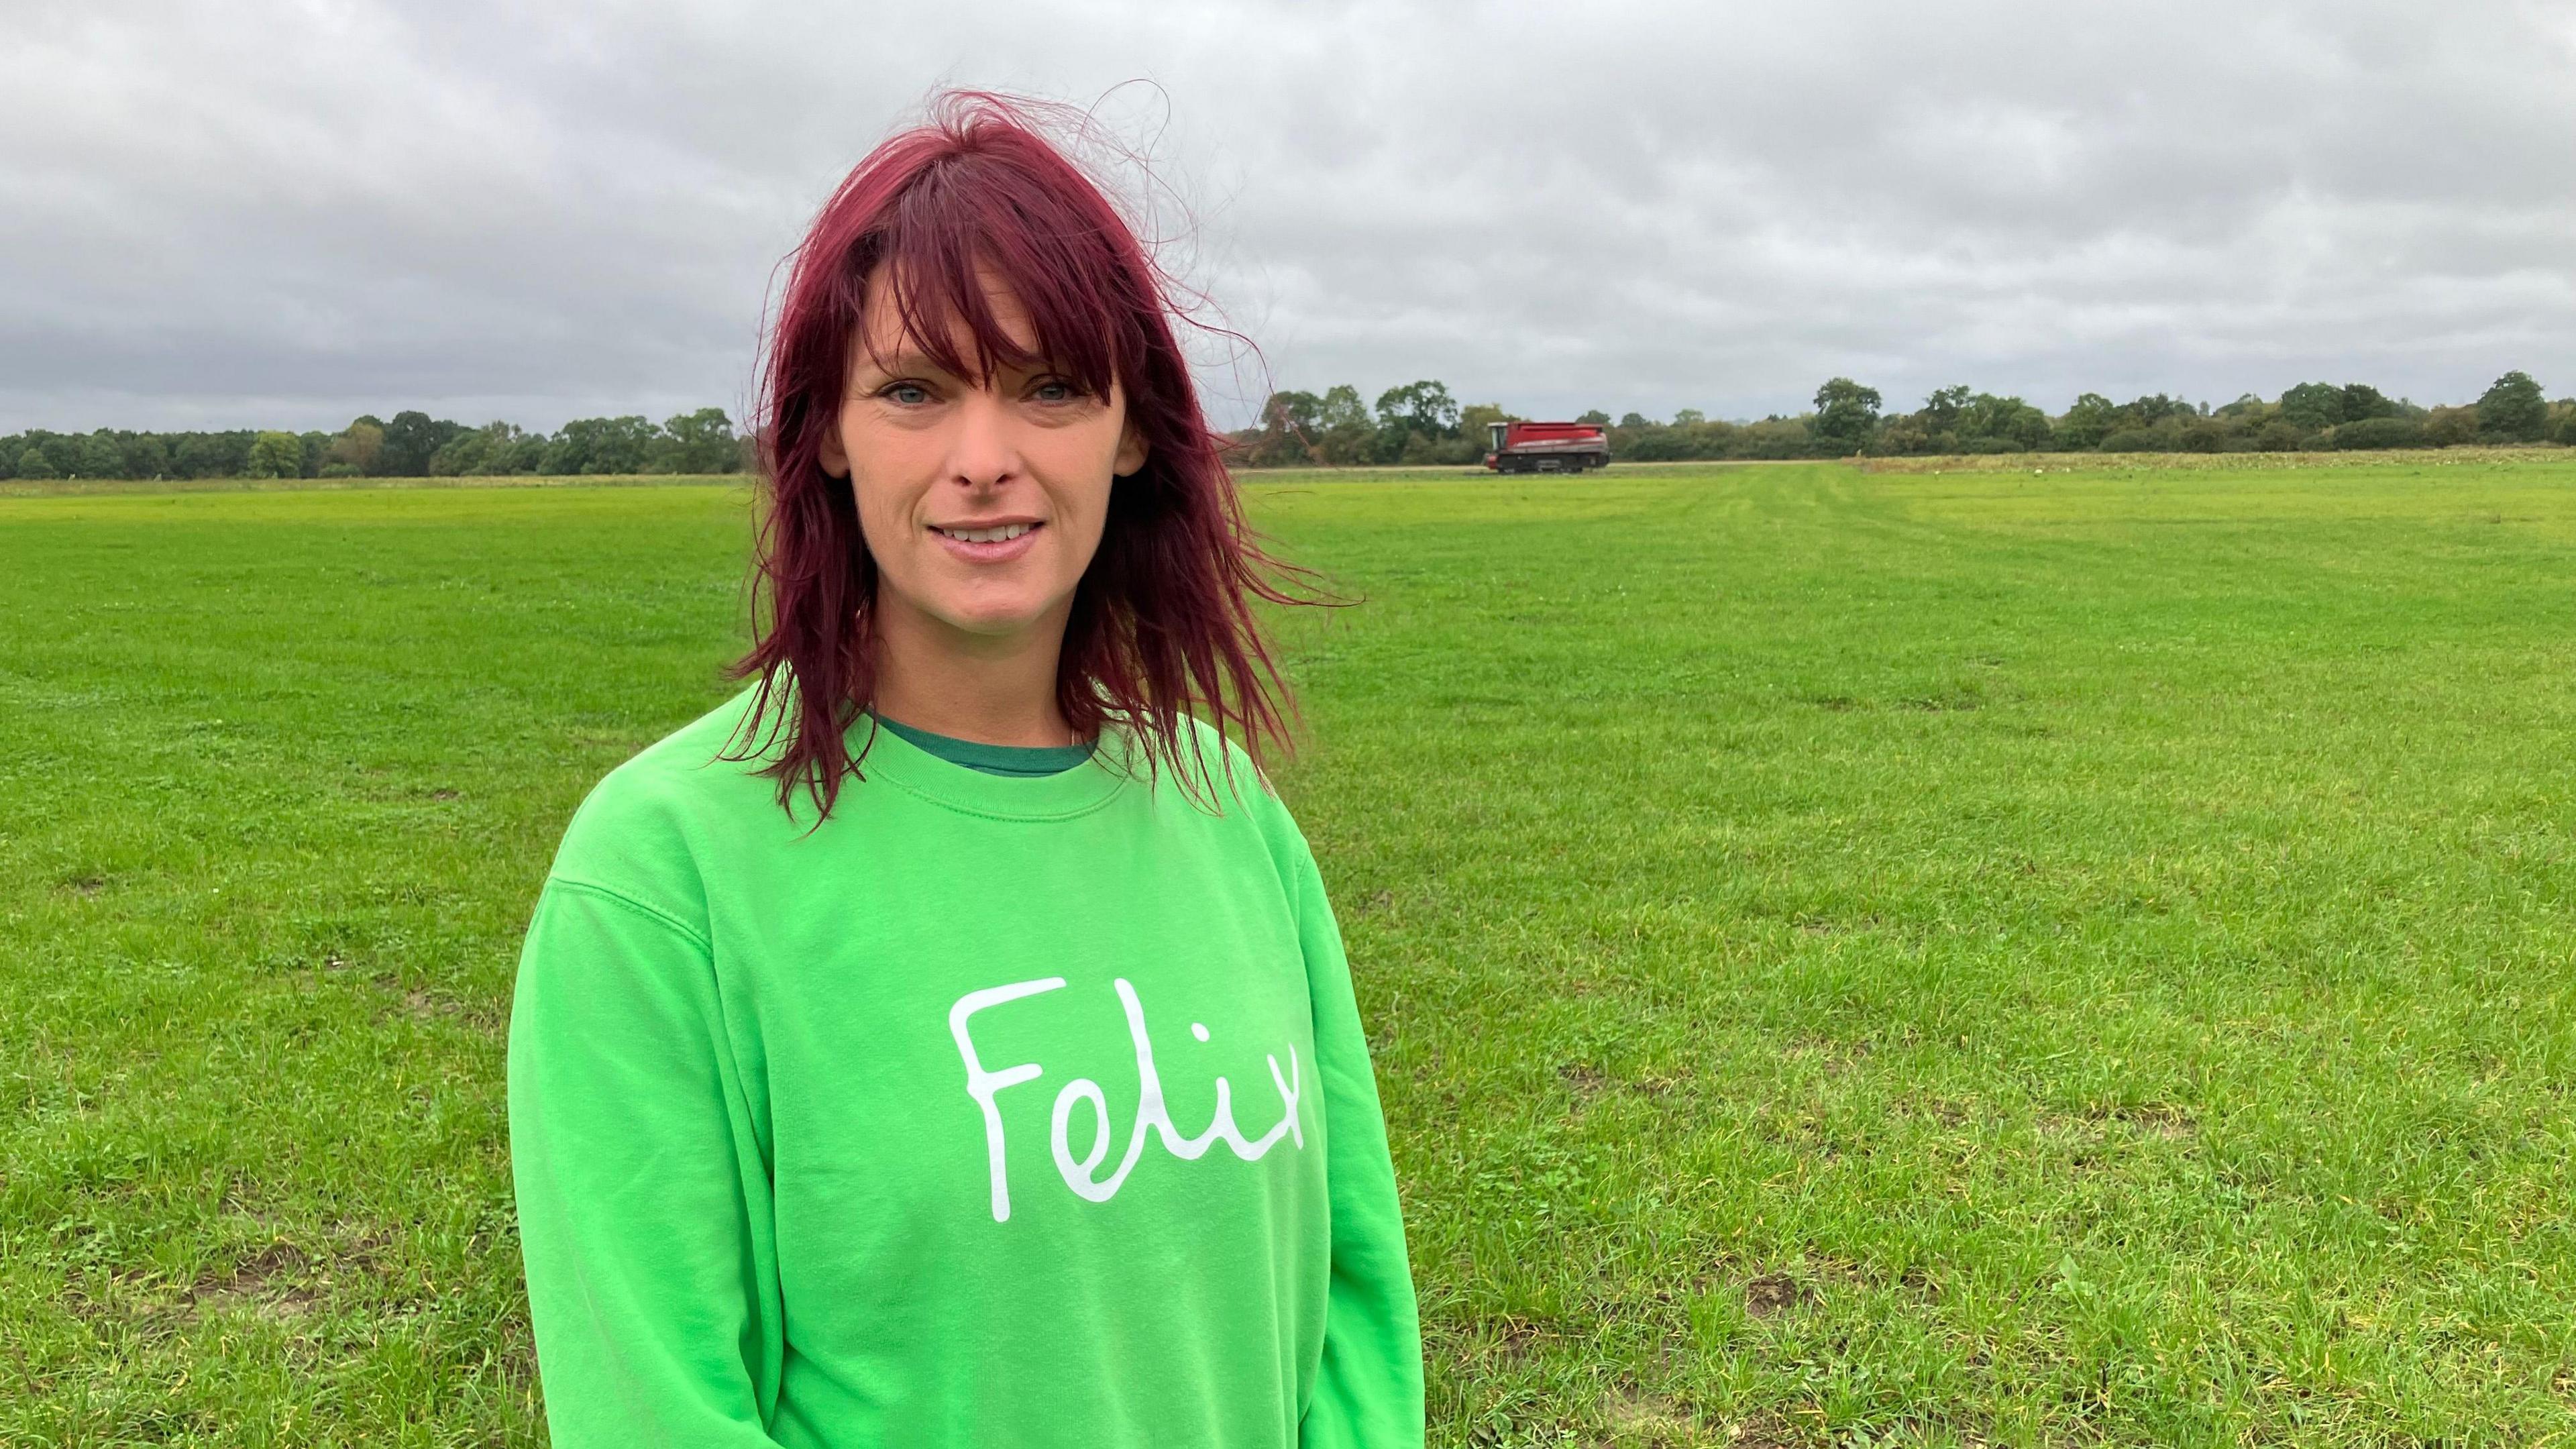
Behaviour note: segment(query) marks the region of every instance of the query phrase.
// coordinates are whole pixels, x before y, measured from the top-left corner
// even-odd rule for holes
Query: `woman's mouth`
[[[1034,536],[1044,528],[1043,523],[1032,520],[1008,520],[985,524],[929,525],[931,532],[940,540],[942,548],[952,556],[966,562],[984,564],[1008,562],[1021,556],[1034,547]]]
[[[946,537],[964,542],[981,544],[1009,542],[1029,532],[1038,525],[1018,522],[985,527],[957,527],[932,525],[933,529]]]

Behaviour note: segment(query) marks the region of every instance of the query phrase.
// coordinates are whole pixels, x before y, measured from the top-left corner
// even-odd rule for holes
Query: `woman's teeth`
[[[972,543],[991,543],[1006,542],[1026,534],[1035,526],[1027,523],[1015,523],[988,528],[956,528],[933,526],[935,530],[950,538]]]

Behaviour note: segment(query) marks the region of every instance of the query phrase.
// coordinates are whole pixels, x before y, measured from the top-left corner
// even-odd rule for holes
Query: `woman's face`
[[[838,425],[821,450],[826,470],[851,482],[864,541],[878,568],[878,617],[891,628],[927,622],[995,644],[1044,624],[1060,628],[1101,536],[1114,476],[1135,472],[1147,450],[1126,425],[1122,393],[1113,385],[1107,397],[1085,395],[1041,363],[998,368],[981,384],[945,373],[906,335],[882,274],[871,280]],[[1006,290],[988,286],[988,302],[1006,334],[1026,348],[1035,344],[1022,307]],[[960,353],[972,357],[971,336],[959,336]]]

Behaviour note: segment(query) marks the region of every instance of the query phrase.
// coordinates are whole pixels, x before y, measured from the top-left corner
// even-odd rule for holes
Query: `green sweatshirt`
[[[768,779],[716,756],[742,713],[743,696],[613,771],[576,813],[539,903],[523,952],[509,1042],[512,1149],[529,1292],[549,1421],[558,1449],[655,1446],[1410,1446],[1424,1437],[1419,1331],[1382,1119],[1338,932],[1303,837],[1241,756],[1221,813],[1117,766],[1111,743],[1076,768],[1033,778],[977,773],[881,730],[829,821],[781,812]]]

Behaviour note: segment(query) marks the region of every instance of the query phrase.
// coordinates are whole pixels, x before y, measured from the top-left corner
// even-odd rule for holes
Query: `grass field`
[[[1314,739],[1283,780],[1334,889],[1372,1025],[1425,1308],[1435,1444],[2576,1444],[2576,574],[2576,462],[2421,460],[2319,469],[1871,475],[1836,466],[1644,470],[1569,481],[1267,475],[1251,489],[1259,522],[1363,603],[1285,623]],[[740,643],[745,495],[729,486],[0,498],[0,1444],[495,1444],[541,1438],[508,1199],[499,1044],[518,934],[561,824],[597,775],[725,694],[716,668]]]

